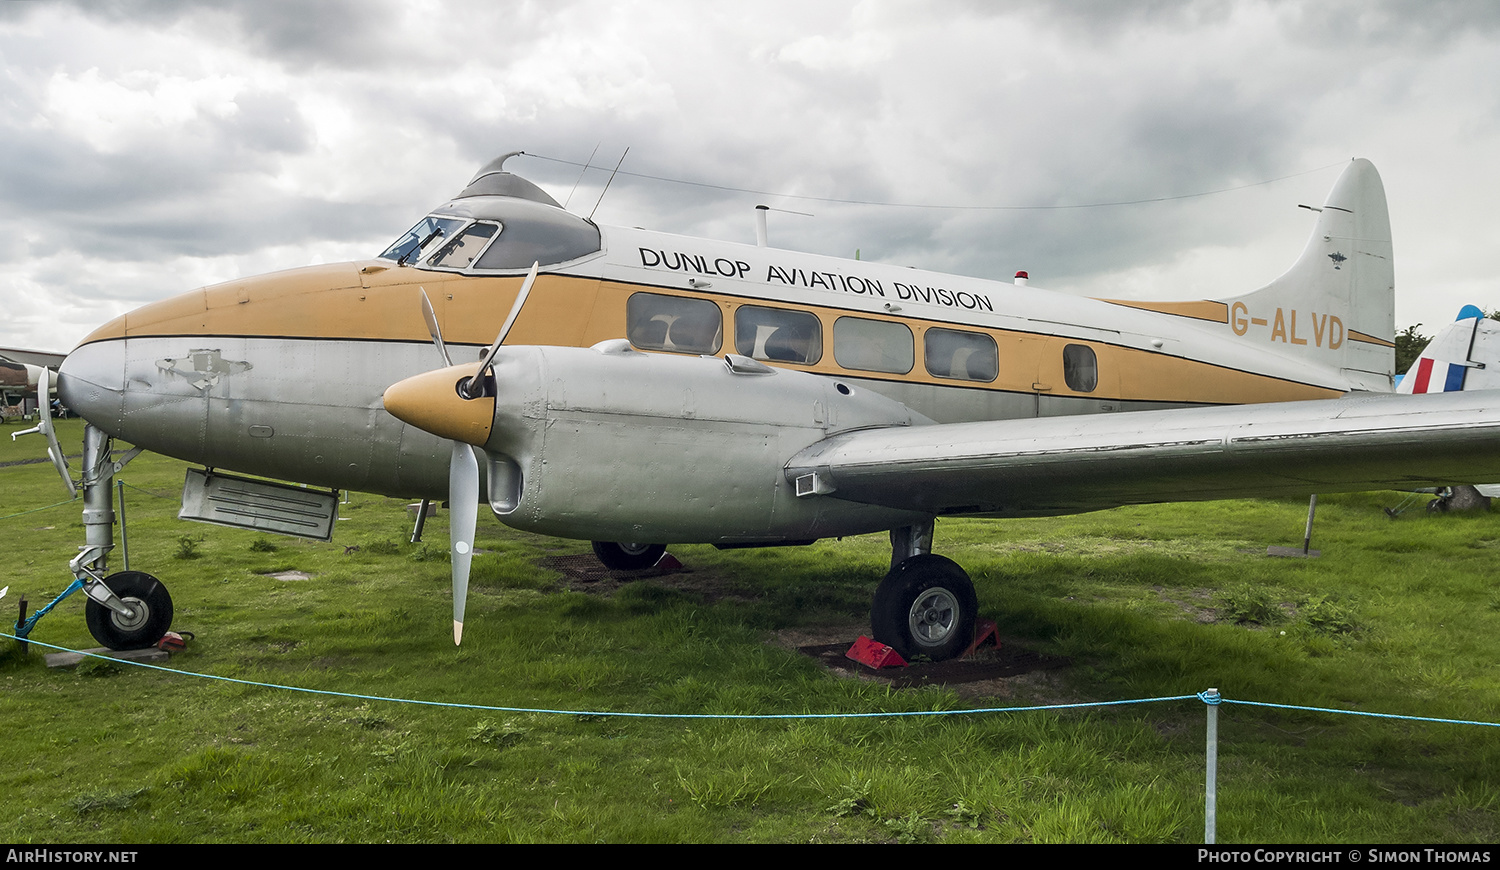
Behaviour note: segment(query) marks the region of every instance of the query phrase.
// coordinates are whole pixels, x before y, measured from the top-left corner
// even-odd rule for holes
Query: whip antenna
[[[621,157],[605,186],[593,210],[588,217],[588,220],[592,221],[593,216],[608,189],[629,151],[629,147],[627,147]]]

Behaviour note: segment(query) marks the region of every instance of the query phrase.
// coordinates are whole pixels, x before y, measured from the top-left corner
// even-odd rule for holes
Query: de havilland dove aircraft
[[[1369,161],[1351,161],[1320,210],[1308,246],[1287,273],[1254,292],[1180,303],[1089,299],[1027,286],[777,249],[737,244],[597,224],[566,211],[537,186],[503,169],[506,154],[374,259],[288,271],[210,286],[133,310],[90,333],[60,368],[58,396],[88,421],[84,456],[85,546],[73,563],[95,637],[112,648],[152,644],[168,627],[172,602],[158,580],[141,572],[106,573],[112,541],[110,479],[134,454],[113,452],[114,439],[206,467],[188,472],[183,517],[327,537],[339,488],[451,502],[454,638],[460,640],[478,504],[513,528],[589,541],[612,568],[652,565],[666,543],[771,546],[889,530],[893,564],[872,600],[873,636],[908,656],[952,657],[970,645],[978,601],[960,566],[932,551],[936,516],[1016,517],[1067,514],[1128,504],[1406,487],[1500,473],[1500,400],[1487,393],[1392,396],[1394,274],[1384,187]],[[258,478],[329,488],[327,493]]]

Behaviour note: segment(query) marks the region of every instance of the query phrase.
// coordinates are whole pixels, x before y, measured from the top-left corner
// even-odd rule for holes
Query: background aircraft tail
[[[1437,333],[1404,375],[1397,376],[1396,392],[1406,394],[1415,394],[1500,389],[1500,322],[1486,318],[1482,310],[1471,304],[1460,310],[1456,320]],[[1478,494],[1488,498],[1500,497],[1500,484],[1475,485]],[[1450,509],[1454,495],[1452,491],[1431,502],[1428,509]]]
[[[1258,291],[1221,301],[1229,306],[1230,325],[1234,333],[1254,342],[1270,342],[1277,350],[1315,364],[1339,369],[1360,389],[1390,391],[1394,372],[1394,275],[1390,226],[1383,184],[1372,162],[1355,158],[1340,176],[1320,211],[1315,228],[1301,256],[1287,272]]]
[[[1479,308],[1468,304],[1460,311],[1457,320],[1440,331],[1429,343],[1405,375],[1400,377],[1396,392],[1411,394],[1473,390],[1500,389],[1500,322],[1486,318]]]

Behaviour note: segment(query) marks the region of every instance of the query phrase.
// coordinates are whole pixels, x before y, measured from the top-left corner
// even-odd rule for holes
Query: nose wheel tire
[[[126,617],[91,599],[87,602],[85,610],[86,623],[91,634],[101,645],[114,650],[142,649],[155,645],[169,629],[173,616],[173,605],[166,587],[155,577],[144,572],[124,571],[106,577],[103,583],[132,610],[132,616]]]
[[[665,544],[645,544],[621,542],[608,542],[594,541],[592,545],[593,551],[600,562],[610,569],[623,571],[642,570],[654,566],[666,551]]]
[[[877,589],[872,606],[871,621],[873,638],[891,647],[909,661],[920,656],[935,661],[943,661],[959,655],[972,643],[977,609],[977,597],[968,575],[952,560],[932,554],[923,554],[905,560],[890,571]]]

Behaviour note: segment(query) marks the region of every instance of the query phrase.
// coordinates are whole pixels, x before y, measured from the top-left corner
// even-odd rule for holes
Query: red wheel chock
[[[960,657],[972,656],[982,645],[991,644],[997,649],[1001,647],[996,622],[980,618],[975,622],[975,640]]]
[[[876,669],[891,667],[905,667],[908,663],[891,647],[861,634],[845,654],[847,658]]]
[[[844,655],[850,659],[875,669],[899,667],[909,666],[901,655],[889,646],[861,635]],[[975,639],[959,658],[971,656],[982,646],[991,645],[998,649],[1001,645],[998,636],[998,630],[995,622],[985,619],[977,619],[975,626]]]

